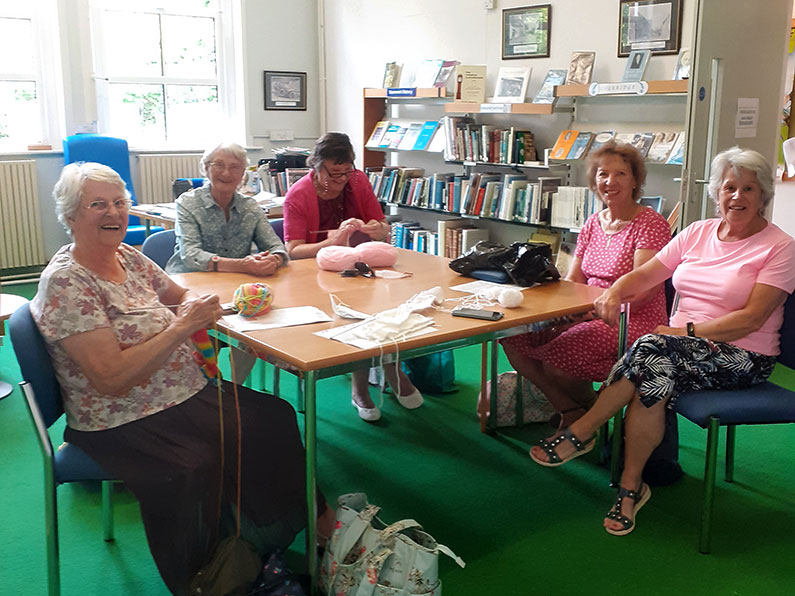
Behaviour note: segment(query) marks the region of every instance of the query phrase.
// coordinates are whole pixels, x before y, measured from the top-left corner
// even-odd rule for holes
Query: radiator
[[[46,263],[42,241],[42,235],[40,223],[35,160],[0,162],[0,269],[4,269],[42,265]]]
[[[172,187],[173,181],[177,178],[188,178],[199,177],[199,164],[201,153],[193,154],[144,154],[138,155],[138,172],[139,180],[135,187],[137,202],[144,204],[153,204],[173,201]]]

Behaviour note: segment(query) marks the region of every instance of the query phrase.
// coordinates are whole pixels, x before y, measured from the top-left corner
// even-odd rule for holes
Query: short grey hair
[[[85,184],[89,180],[113,184],[123,191],[125,198],[129,201],[131,196],[124,181],[116,171],[105,165],[92,162],[77,162],[66,165],[62,170],[59,180],[55,185],[52,193],[55,203],[55,208],[58,219],[71,236],[71,229],[67,220],[73,219],[79,209]]]
[[[760,211],[763,212],[767,207],[773,198],[775,190],[773,168],[764,156],[756,151],[749,149],[741,149],[737,145],[716,155],[711,164],[710,178],[708,187],[708,191],[716,206],[716,214],[720,215],[718,197],[727,169],[731,168],[735,175],[740,176],[739,169],[744,169],[754,173],[760,186],[762,203]]]
[[[212,162],[217,153],[226,153],[230,154],[239,161],[244,168],[248,166],[249,162],[246,150],[237,143],[223,142],[205,150],[200,161],[200,172],[202,176],[207,177],[207,165]]]

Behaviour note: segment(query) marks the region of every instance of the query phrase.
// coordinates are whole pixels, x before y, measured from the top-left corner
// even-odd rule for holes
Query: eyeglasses
[[[224,162],[214,162],[207,164],[216,171],[221,172],[227,170],[233,173],[241,173],[245,170],[245,166],[238,164],[228,164]]]
[[[341,173],[337,173],[335,174],[329,171],[327,167],[323,164],[322,166],[325,171],[327,176],[333,180],[337,181],[341,181],[349,179],[355,172],[356,170],[355,168],[349,171]]]
[[[97,214],[103,214],[107,212],[112,204],[117,211],[124,211],[128,210],[132,203],[131,199],[123,198],[114,200],[110,203],[104,200],[96,200],[89,203],[85,208]]]

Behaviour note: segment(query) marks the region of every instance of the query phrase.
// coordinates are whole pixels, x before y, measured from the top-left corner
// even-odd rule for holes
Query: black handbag
[[[547,281],[554,281],[560,279],[560,275],[552,260],[552,254],[550,244],[535,242],[516,242],[507,247],[501,244],[489,241],[480,241],[462,256],[452,260],[449,264],[451,269],[465,276],[471,276],[473,271],[480,270],[500,271],[506,273],[514,284],[522,286],[527,286]]]

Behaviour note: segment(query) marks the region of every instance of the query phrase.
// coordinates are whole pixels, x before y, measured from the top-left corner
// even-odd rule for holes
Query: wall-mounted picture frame
[[[680,48],[682,19],[681,0],[619,0],[620,4],[619,16],[618,57],[628,57],[631,51],[647,49],[654,55],[677,54]]]
[[[549,4],[506,9],[502,10],[502,59],[540,58],[550,56],[551,8]]]
[[[264,71],[264,110],[307,110],[307,93],[306,88],[307,72],[280,71]]]

